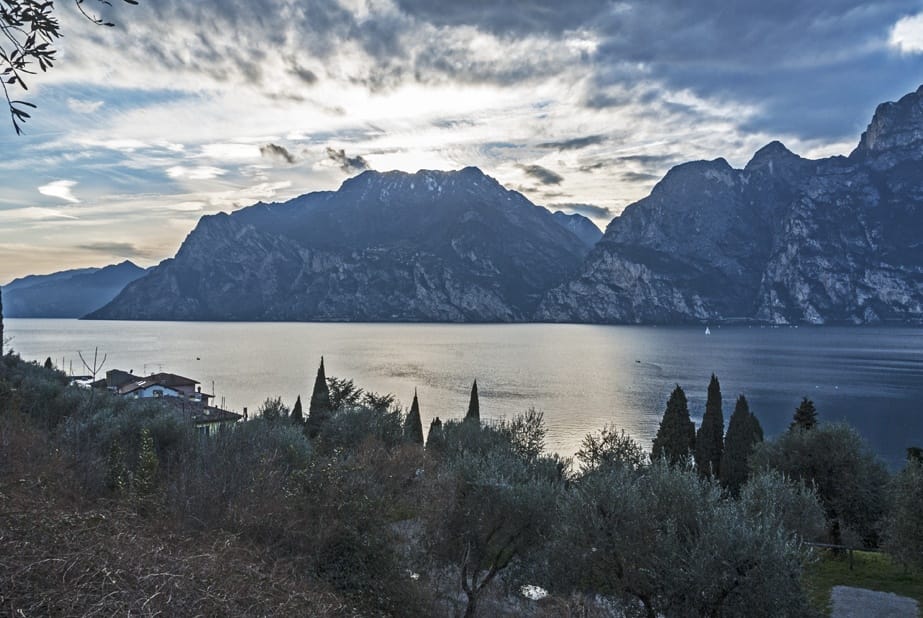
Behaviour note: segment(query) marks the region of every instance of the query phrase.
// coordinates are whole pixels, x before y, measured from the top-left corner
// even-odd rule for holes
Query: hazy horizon
[[[723,158],[740,168],[759,147],[776,139],[806,158],[850,153],[878,104],[917,89],[923,67],[923,13],[917,2],[840,2],[833,5],[744,3],[731,12],[724,3],[616,2],[601,0],[466,5],[408,0],[309,2],[278,0],[185,3],[169,0],[132,6],[119,2],[106,13],[117,26],[101,29],[85,20],[71,1],[54,5],[64,34],[55,68],[31,78],[29,91],[10,94],[38,105],[20,138],[4,124],[5,159],[0,164],[0,282],[28,274],[115,263],[127,258],[145,267],[171,256],[201,215],[333,188],[362,170],[458,169],[472,164],[538,204],[590,216],[601,228],[628,204],[644,196],[671,166],[687,160]]]

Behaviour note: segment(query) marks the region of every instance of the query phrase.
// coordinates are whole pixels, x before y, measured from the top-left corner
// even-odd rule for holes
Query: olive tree
[[[853,427],[840,423],[822,423],[808,431],[790,431],[757,446],[750,458],[752,470],[775,469],[790,478],[814,486],[825,511],[830,541],[839,544],[843,542],[873,544],[877,543],[879,526],[886,509],[888,474],[884,465]]]
[[[62,36],[53,1],[40,0],[0,0],[0,80],[14,129],[17,134],[22,134],[22,126],[30,117],[29,109],[35,109],[35,105],[26,101],[14,99],[10,91],[14,88],[28,90],[27,79],[38,71],[44,72],[53,67],[57,52],[53,44]],[[100,17],[87,8],[87,0],[75,0],[76,7],[88,20],[97,25],[110,27],[114,24]],[[111,5],[110,0],[94,0],[100,5]],[[139,0],[121,0],[128,4],[137,5]]]
[[[804,615],[809,611],[805,594],[800,585],[802,558],[797,534],[787,529],[777,509],[756,509],[722,495],[720,487],[691,470],[672,467],[661,459],[642,469],[609,466],[594,470],[578,480],[564,498],[557,562],[568,565],[547,582],[548,587],[599,593],[621,599],[627,615],[656,616],[712,616],[735,615],[762,616]]]
[[[906,465],[894,478],[890,488],[891,508],[885,529],[885,549],[900,562],[923,570],[923,462],[911,459]]]

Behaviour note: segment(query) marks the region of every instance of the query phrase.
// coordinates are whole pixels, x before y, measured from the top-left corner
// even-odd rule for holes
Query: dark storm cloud
[[[296,161],[296,157],[284,147],[273,143],[269,143],[261,146],[260,151],[261,156],[265,158],[280,160],[293,165]]]
[[[553,149],[562,151],[567,150],[576,150],[603,143],[607,139],[602,135],[592,135],[588,136],[559,141],[549,142],[538,144],[539,148]]]
[[[602,16],[596,27],[602,39],[595,58],[599,67],[585,101],[589,107],[623,106],[624,84],[646,79],[659,81],[672,90],[687,89],[700,96],[752,105],[760,109],[748,128],[774,133],[791,132],[805,138],[831,138],[854,134],[868,119],[876,102],[916,88],[923,66],[923,56],[902,56],[881,48],[892,25],[901,17],[921,10],[916,0],[885,0],[873,3],[862,0],[836,0],[816,4],[789,0],[771,3],[752,0],[737,2],[730,11],[726,2],[713,0],[691,3],[674,0],[654,0]],[[639,67],[633,76],[631,66]]]
[[[592,218],[612,218],[614,214],[611,209],[604,207],[590,204],[576,203],[558,203],[548,205],[549,209],[580,214]]]
[[[328,147],[326,151],[328,157],[339,165],[341,170],[348,173],[354,173],[364,171],[370,168],[369,164],[362,156],[348,157],[343,149],[336,149]]]
[[[884,47],[891,27],[899,18],[920,11],[919,0],[832,0],[824,2],[741,0],[730,7],[725,0],[659,0],[615,2],[608,0],[506,0],[474,0],[466,3],[444,0],[396,0],[399,11],[371,7],[361,18],[337,2],[322,0],[164,0],[117,14],[115,36],[125,38],[119,52],[171,70],[205,74],[217,80],[271,85],[265,65],[278,57],[287,58],[288,71],[307,88],[316,83],[320,66],[343,49],[361,50],[367,55],[335,74],[377,92],[410,83],[485,83],[509,85],[555,76],[587,76],[583,102],[589,109],[645,104],[668,93],[686,90],[706,100],[751,107],[755,113],[738,116],[744,130],[822,138],[857,137],[877,103],[916,89],[923,74],[923,55],[902,55]],[[460,25],[495,35],[506,45],[528,40],[529,45],[500,58],[470,53],[470,33],[452,31]],[[113,49],[113,32],[90,31],[87,38]],[[581,53],[564,53],[570,42],[585,36],[594,43]],[[702,111],[688,106],[681,111],[694,119]],[[152,29],[172,33],[169,37],[149,36]],[[91,67],[92,56],[82,60]]]
[[[534,165],[519,165],[519,167],[529,176],[544,185],[556,185],[561,183],[565,179],[559,174],[542,166],[532,164]]]
[[[502,36],[548,33],[558,33],[588,25],[594,17],[607,10],[610,4],[609,0],[572,0],[566,3],[556,0],[470,0],[466,2],[439,0],[397,0],[397,5],[406,13],[439,26],[472,26]]]

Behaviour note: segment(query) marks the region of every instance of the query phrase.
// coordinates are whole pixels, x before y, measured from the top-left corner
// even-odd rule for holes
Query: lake
[[[854,425],[893,468],[901,464],[907,446],[923,444],[923,328],[834,327],[797,328],[713,327],[707,336],[703,328],[526,324],[520,325],[129,322],[34,319],[6,319],[12,348],[29,361],[52,357],[57,365],[84,375],[77,353],[92,356],[95,347],[108,356],[104,369],[120,368],[139,374],[167,371],[197,379],[229,409],[254,411],[266,397],[281,396],[290,407],[299,393],[307,405],[320,356],[324,356],[328,376],[351,378],[364,389],[393,393],[407,406],[418,389],[425,430],[433,417],[460,418],[466,411],[472,379],[478,379],[482,418],[508,418],[533,406],[545,413],[549,449],[567,455],[575,453],[583,436],[609,423],[623,428],[649,449],[672,387],[678,383],[685,389],[694,421],[701,421],[710,374],[717,373],[722,389],[726,422],[739,393],[745,394],[769,437],[786,429],[803,395],[815,400],[821,420],[844,420]]]

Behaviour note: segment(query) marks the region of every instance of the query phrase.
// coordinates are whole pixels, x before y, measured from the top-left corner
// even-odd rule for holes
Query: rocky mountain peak
[[[906,95],[896,102],[886,102],[878,106],[871,122],[861,137],[859,144],[850,157],[857,159],[875,159],[888,154],[897,155],[904,158],[909,156],[916,160],[923,158],[923,85],[917,91]],[[886,159],[885,164],[893,162]],[[875,167],[884,167],[880,164]]]
[[[773,166],[779,162],[785,162],[793,160],[800,160],[800,157],[788,149],[784,144],[777,140],[770,142],[758,150],[747,164],[745,170],[749,171],[767,166]]]
[[[425,195],[458,189],[471,190],[502,190],[503,188],[497,181],[476,167],[470,166],[459,170],[446,171],[421,169],[414,173],[399,171],[388,171],[384,172],[369,170],[345,181],[340,188],[340,192],[357,192],[367,196],[377,193],[383,198],[396,193]]]

